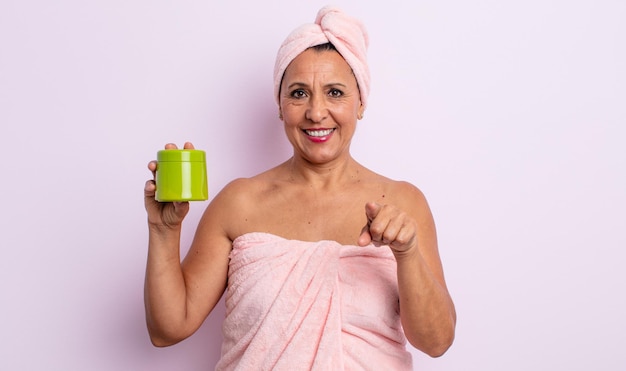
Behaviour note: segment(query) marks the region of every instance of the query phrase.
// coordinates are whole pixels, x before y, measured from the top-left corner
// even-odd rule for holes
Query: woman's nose
[[[316,94],[309,100],[309,105],[306,112],[306,118],[314,122],[320,122],[324,120],[328,115],[328,111],[324,97]]]

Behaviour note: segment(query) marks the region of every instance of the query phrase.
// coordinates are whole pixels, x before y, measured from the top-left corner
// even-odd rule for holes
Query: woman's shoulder
[[[256,230],[267,219],[266,210],[272,210],[272,201],[280,193],[280,180],[275,179],[276,172],[269,170],[263,173],[250,177],[243,177],[234,179],[224,186],[220,192],[216,195],[207,208],[207,214],[218,217],[224,230],[231,240],[245,233]]]
[[[414,184],[406,180],[394,179],[368,169],[366,169],[366,175],[365,177],[372,186],[387,190],[391,194],[414,197],[424,197],[422,191]]]
[[[410,205],[417,210],[422,210],[429,207],[425,195],[419,187],[407,180],[395,179],[370,171],[367,177],[367,182],[370,186],[372,192],[376,195],[377,202],[384,203],[389,203],[397,205],[405,205],[407,208]]]
[[[251,177],[244,177],[236,178],[227,183],[215,197],[215,201],[231,205],[241,203],[249,205],[250,201],[259,200],[259,197],[277,187],[279,172],[276,167]]]
[[[239,203],[247,203],[249,199],[254,199],[259,191],[259,189],[264,187],[263,182],[252,176],[251,178],[238,178],[234,179],[225,185],[219,193],[214,197],[214,202],[225,206],[232,207]]]

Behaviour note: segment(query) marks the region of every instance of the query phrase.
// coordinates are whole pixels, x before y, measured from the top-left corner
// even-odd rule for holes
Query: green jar
[[[156,185],[156,192],[155,199],[160,202],[204,201],[208,199],[208,188],[205,152],[201,150],[189,149],[167,149],[158,151],[157,156]]]

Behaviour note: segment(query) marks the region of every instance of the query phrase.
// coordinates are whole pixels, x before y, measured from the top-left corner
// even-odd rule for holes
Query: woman
[[[293,147],[293,156],[282,164],[251,178],[233,180],[212,200],[200,220],[193,243],[181,265],[179,255],[181,224],[188,210],[188,203],[159,203],[154,200],[155,185],[152,179],[145,184],[145,199],[149,228],[149,246],[145,291],[146,314],[150,337],[156,346],[172,345],[195,333],[226,290],[226,316],[223,328],[224,341],[217,369],[322,369],[412,369],[411,355],[405,348],[406,339],[416,348],[434,357],[443,354],[453,342],[456,314],[446,286],[438,252],[434,222],[425,197],[414,185],[380,176],[357,162],[350,154],[350,144],[358,121],[363,116],[369,91],[369,74],[365,57],[368,40],[363,24],[332,7],[321,8],[315,23],[299,27],[290,34],[278,52],[275,71],[275,93],[286,134]],[[154,172],[157,163],[151,162],[148,167]]]

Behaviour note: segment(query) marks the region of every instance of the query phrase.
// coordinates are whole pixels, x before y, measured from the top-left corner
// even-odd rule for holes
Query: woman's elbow
[[[160,348],[171,346],[176,344],[183,340],[186,337],[175,336],[169,335],[163,332],[158,331],[148,326],[148,334],[151,342],[153,346]]]
[[[431,357],[435,358],[440,357],[445,354],[452,345],[455,338],[455,320],[453,318],[446,326],[440,326],[437,330],[433,329],[433,331],[428,333],[406,333],[408,342],[414,347]]]
[[[451,346],[453,342],[452,338],[451,340],[442,342],[430,347],[425,353],[431,357],[433,358],[437,358],[443,356],[448,350]]]
[[[453,330],[451,334],[441,334],[433,338],[426,342],[424,341],[411,341],[409,338],[409,343],[419,350],[431,357],[436,358],[440,357],[446,353],[451,346],[454,340],[454,333]]]
[[[173,345],[177,343],[177,341],[166,340],[166,339],[160,337],[150,336],[150,340],[153,346],[155,347],[162,348],[167,347]]]

